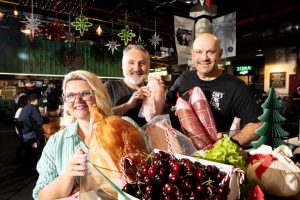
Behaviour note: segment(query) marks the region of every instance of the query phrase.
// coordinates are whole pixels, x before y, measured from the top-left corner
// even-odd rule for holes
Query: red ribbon
[[[256,160],[263,160],[261,164],[256,168],[255,172],[257,177],[260,178],[261,178],[262,175],[269,166],[273,160],[277,160],[278,159],[274,157],[270,154],[256,154],[254,155],[249,158],[249,161],[252,165],[255,159]]]

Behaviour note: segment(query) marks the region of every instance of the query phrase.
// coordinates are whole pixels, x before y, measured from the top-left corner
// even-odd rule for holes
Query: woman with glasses
[[[79,70],[68,73],[65,77],[63,83],[63,96],[65,103],[65,109],[69,112],[73,122],[49,138],[41,157],[37,165],[37,171],[40,174],[33,192],[34,199],[57,199],[66,197],[76,192],[79,185],[79,177],[87,174],[87,156],[89,144],[89,139],[91,135],[90,124],[90,109],[92,105],[96,104],[104,113],[107,117],[112,114],[111,107],[111,101],[109,96],[100,79],[95,74],[82,70]]]

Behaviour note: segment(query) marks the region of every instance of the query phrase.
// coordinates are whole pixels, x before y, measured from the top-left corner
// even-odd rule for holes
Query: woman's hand
[[[73,155],[69,160],[64,174],[68,177],[73,179],[77,176],[85,176],[87,173],[87,155],[84,151],[80,149],[79,151],[74,154]]]

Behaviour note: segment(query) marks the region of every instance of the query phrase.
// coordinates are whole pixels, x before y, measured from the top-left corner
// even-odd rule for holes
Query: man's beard
[[[124,72],[124,76],[127,81],[132,84],[138,86],[144,83],[147,77],[148,76],[144,74],[139,76],[137,80],[137,77],[132,77],[132,76],[125,73]]]

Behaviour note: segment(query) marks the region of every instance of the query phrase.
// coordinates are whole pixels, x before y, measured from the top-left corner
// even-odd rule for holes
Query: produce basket
[[[243,177],[244,173],[241,173],[242,176],[239,175],[240,170],[236,169],[230,165],[218,163],[211,161],[201,159],[182,155],[178,154],[174,154],[174,157],[172,157],[168,154],[162,151],[155,149],[153,155],[153,159],[158,152],[162,152],[174,160],[178,161],[183,160],[187,160],[192,161],[193,166],[196,163],[200,163],[204,166],[215,166],[218,170],[224,174],[223,181],[228,185],[229,191],[226,195],[227,195],[227,199],[231,200],[235,200],[239,198],[240,192],[239,185],[240,187],[240,181]],[[104,191],[102,186],[97,184],[93,178],[92,174],[89,174],[81,179],[80,190],[80,200],[87,200],[98,199],[98,200],[105,199],[105,200],[116,199],[109,195]],[[118,200],[138,200],[140,199],[120,190],[123,189],[124,191],[124,188],[117,187],[113,182],[113,180],[110,180],[104,177],[105,180],[104,185],[110,184],[115,186],[112,187],[117,188],[118,196]],[[89,163],[89,171],[95,170],[94,166]],[[103,177],[103,174],[100,170],[98,175]],[[110,170],[108,169],[101,169],[104,170]],[[154,198],[158,200],[160,198]],[[115,172],[118,173],[120,172]]]
[[[230,165],[218,163],[211,161],[204,160],[192,157],[177,154],[173,155],[179,160],[183,159],[187,159],[193,162],[193,163],[198,162],[205,166],[212,165],[210,166],[215,166],[222,172],[227,174],[228,175],[223,178],[228,180],[229,182],[229,188],[230,190],[227,197],[228,200],[234,200],[239,199],[240,191],[240,180],[244,178],[244,174],[242,170],[236,169]],[[125,199],[124,194],[119,194],[118,199],[120,200],[124,200],[128,199],[133,200],[138,200],[138,198],[132,196],[126,193],[126,197]],[[156,149],[155,152],[156,152],[160,151]]]

